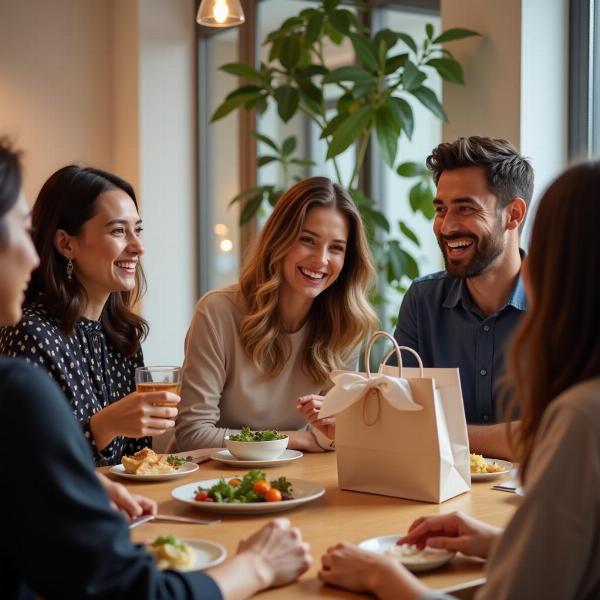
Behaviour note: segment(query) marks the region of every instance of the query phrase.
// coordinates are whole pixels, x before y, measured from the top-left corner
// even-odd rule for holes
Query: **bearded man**
[[[505,425],[497,422],[504,418],[499,386],[504,370],[504,347],[527,306],[520,274],[524,253],[519,247],[519,234],[533,190],[533,168],[508,141],[474,136],[438,145],[426,161],[436,184],[434,231],[444,258],[446,270],[417,279],[412,284],[403,299],[394,336],[399,344],[413,348],[421,355],[425,367],[459,367],[471,451],[498,458],[509,458],[510,454]],[[405,365],[414,366],[411,354],[406,353]]]

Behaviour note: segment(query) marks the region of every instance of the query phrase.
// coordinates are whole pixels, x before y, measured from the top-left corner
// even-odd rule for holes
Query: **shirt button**
[[[486,332],[488,332],[490,330],[490,326],[486,324],[486,325],[483,326],[483,330]]]
[[[483,416],[483,420],[484,422],[488,422],[490,418],[488,414],[484,414]]]
[[[485,369],[481,369],[480,371],[480,375],[484,376],[487,375],[487,370]]]

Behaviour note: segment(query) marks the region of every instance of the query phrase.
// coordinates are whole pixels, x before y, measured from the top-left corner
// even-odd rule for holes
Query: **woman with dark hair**
[[[152,443],[148,436],[161,434],[173,425],[177,410],[174,406],[158,406],[178,403],[178,396],[166,392],[135,393],[135,368],[143,364],[141,343],[148,330],[147,323],[131,310],[146,286],[140,260],[144,250],[140,237],[142,229],[135,193],[130,184],[113,174],[97,169],[67,166],[54,173],[42,187],[32,212],[33,239],[40,258],[39,268],[34,272],[26,296],[27,303],[23,317],[17,325],[0,330],[0,352],[12,357],[21,356],[33,364],[45,368],[66,396],[91,445],[97,465],[118,464],[123,454],[131,454]]]
[[[182,404],[176,427],[177,449],[186,450],[201,447],[221,447],[225,436],[247,425],[254,429],[278,429],[287,432],[291,449],[318,451],[329,448],[331,441],[316,429],[306,430],[307,420],[297,406],[327,386],[329,374],[335,369],[354,368],[359,344],[377,323],[376,316],[367,299],[376,277],[361,217],[348,193],[325,177],[314,177],[296,183],[279,199],[266,223],[241,273],[239,284],[210,292],[200,299],[187,336],[182,388]]]
[[[130,513],[149,507],[138,497],[133,497],[121,486],[103,488],[95,474],[84,439],[57,386],[39,370],[19,359],[0,357],[0,454],[7,459],[0,462],[0,480],[10,482],[10,490],[0,496],[0,512],[13,518],[5,519],[0,544],[0,597],[4,600],[22,600],[68,598],[104,600],[139,598],[150,600],[169,599],[242,600],[263,589],[292,582],[309,567],[310,556],[298,530],[292,529],[284,518],[273,521],[240,543],[237,554],[230,560],[205,572],[158,571],[153,558],[145,549],[130,542],[127,522],[109,505],[109,499]],[[0,138],[0,325],[12,325],[20,319],[23,294],[32,270],[40,262],[29,235],[30,215],[20,190],[21,178],[18,155]],[[15,450],[25,442],[30,459],[24,468],[15,465]]]
[[[508,382],[521,412],[521,426],[512,431],[525,496],[504,532],[460,513],[419,518],[399,543],[426,545],[489,559],[485,583],[476,596],[480,599],[536,598],[585,600],[600,597],[600,322],[598,311],[600,304],[600,240],[597,230],[597,217],[600,206],[600,162],[588,162],[569,169],[552,184],[541,199],[532,232],[529,253],[523,265],[523,277],[530,308],[515,333],[508,354]],[[338,544],[322,557],[321,580],[355,591],[370,591],[380,598],[409,599],[440,599],[448,597],[430,591],[397,562],[361,551],[351,544]]]

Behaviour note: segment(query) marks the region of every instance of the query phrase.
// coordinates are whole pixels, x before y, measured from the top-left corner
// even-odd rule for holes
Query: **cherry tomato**
[[[264,497],[267,502],[277,502],[282,500],[282,495],[280,491],[280,490],[271,487],[265,494]]]
[[[257,480],[253,485],[252,490],[257,493],[257,494],[264,495],[271,489],[271,486],[269,482],[265,480]]]
[[[229,482],[228,482],[230,486],[235,487],[239,486],[241,482],[241,480],[237,478],[230,479]]]
[[[206,500],[208,497],[208,495],[206,491],[200,491],[202,492],[198,492],[195,496],[195,500],[198,501],[206,501]]]
[[[210,497],[208,497],[204,499],[204,502],[213,502],[215,501],[214,498]]]

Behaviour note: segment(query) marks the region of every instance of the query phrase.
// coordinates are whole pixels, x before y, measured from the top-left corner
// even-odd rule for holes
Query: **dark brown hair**
[[[30,285],[26,294],[26,302],[41,302],[53,317],[57,318],[64,335],[71,335],[77,322],[82,316],[87,299],[85,290],[75,277],[71,283],[67,281],[66,271],[67,259],[56,250],[54,243],[55,232],[61,228],[74,237],[79,234],[84,223],[95,215],[97,198],[104,192],[119,189],[131,197],[137,208],[135,192],[129,183],[115,175],[99,169],[81,167],[70,165],[56,171],[44,184],[35,202],[32,214],[33,240],[40,257],[40,266],[33,272]],[[110,343],[126,355],[134,355],[139,349],[141,343],[148,333],[148,323],[131,309],[145,291],[146,283],[142,268],[139,264],[135,275],[136,286],[132,291],[111,292],[101,315],[102,327]]]
[[[7,234],[4,219],[5,215],[9,212],[16,203],[18,199],[21,187],[21,176],[20,153],[13,150],[8,140],[4,138],[0,138],[0,245],[5,244]]]
[[[502,209],[515,197],[522,197],[528,205],[533,192],[533,170],[527,159],[520,155],[514,146],[506,140],[486,137],[471,136],[467,138],[460,138],[453,142],[439,144],[432,152],[426,161],[427,167],[431,170],[436,186],[443,171],[466,167],[476,166],[483,167],[490,189],[498,199],[498,210]]]
[[[508,348],[507,360],[508,366],[507,376],[514,393],[513,406],[519,406],[521,411],[521,424],[512,438],[516,453],[521,465],[521,477],[525,479],[537,432],[545,410],[560,394],[575,384],[600,375],[600,320],[597,315],[600,304],[600,239],[597,230],[597,216],[600,209],[600,162],[589,162],[570,168],[550,186],[540,201],[532,231],[527,266],[532,296],[529,310],[523,318]]]

